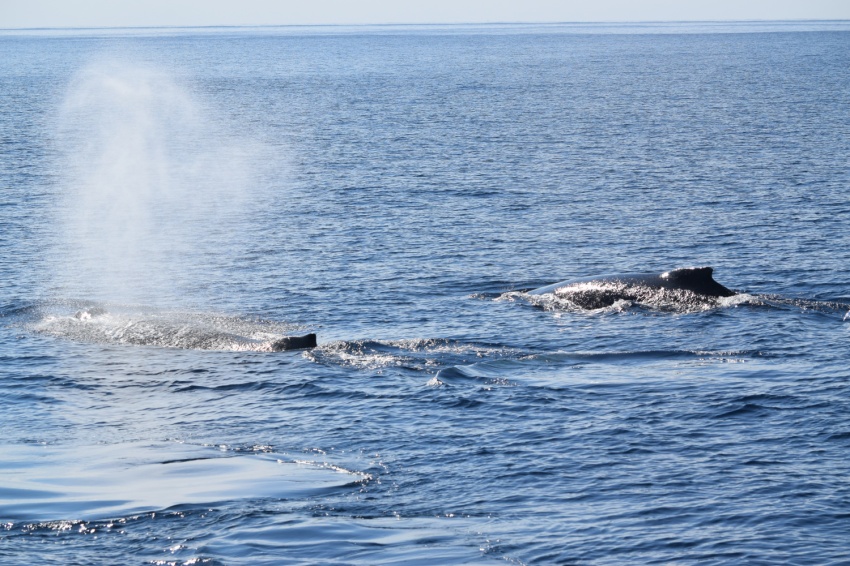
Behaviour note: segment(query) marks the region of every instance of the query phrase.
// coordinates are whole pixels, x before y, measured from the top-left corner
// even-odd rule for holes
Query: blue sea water
[[[487,564],[838,564],[850,562],[850,231],[850,24],[843,22],[730,23],[3,31],[0,37],[0,561],[4,564]],[[626,301],[592,311],[530,299],[523,291],[566,279],[621,272],[658,272],[689,265],[713,265],[716,279],[741,294],[704,308],[669,308]],[[315,331],[320,343],[314,351],[269,352],[274,338]]]

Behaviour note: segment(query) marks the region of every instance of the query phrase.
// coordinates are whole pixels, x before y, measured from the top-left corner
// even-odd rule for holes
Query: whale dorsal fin
[[[679,268],[666,272],[661,275],[662,278],[672,280],[684,282],[691,282],[708,281],[713,280],[713,267],[703,266],[705,267],[697,267]]]
[[[713,296],[726,297],[734,295],[736,293],[718,283],[713,278],[713,267],[704,266],[702,267],[693,267],[676,269],[662,274],[661,278],[675,283],[677,287],[691,290],[698,293]]]

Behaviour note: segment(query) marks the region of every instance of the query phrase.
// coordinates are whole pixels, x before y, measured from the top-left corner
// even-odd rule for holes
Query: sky
[[[0,28],[79,27],[262,25],[476,23],[515,22],[586,22],[743,20],[850,19],[850,0],[423,0],[415,1],[393,0],[45,0],[0,0]]]

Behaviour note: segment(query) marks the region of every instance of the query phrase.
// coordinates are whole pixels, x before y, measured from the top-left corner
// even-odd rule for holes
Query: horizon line
[[[527,25],[568,25],[653,24],[700,24],[761,23],[850,23],[850,19],[828,19],[813,18],[809,19],[735,19],[689,20],[685,19],[667,20],[615,20],[549,21],[500,21],[478,22],[422,22],[342,23],[238,24],[181,25],[177,24],[149,25],[79,26],[9,27],[0,27],[0,31],[35,31],[102,30],[134,30],[157,29],[209,29],[254,28],[355,27],[427,27],[450,26]]]

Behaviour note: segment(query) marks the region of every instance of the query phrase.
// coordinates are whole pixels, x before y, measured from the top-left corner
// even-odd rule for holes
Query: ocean
[[[850,150],[850,22],[730,22],[714,23],[0,30],[0,561],[4,564],[842,564],[850,562]],[[561,281],[612,274],[659,273],[705,265],[735,296],[687,303],[668,296],[617,297],[598,308],[528,291]],[[277,339],[315,332],[315,349],[273,352]]]

